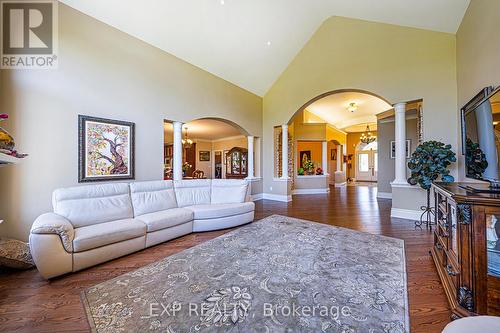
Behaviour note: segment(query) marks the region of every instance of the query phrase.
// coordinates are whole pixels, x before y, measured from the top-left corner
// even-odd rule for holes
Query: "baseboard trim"
[[[347,182],[344,182],[340,183],[335,183],[335,187],[343,187],[347,185]]]
[[[263,193],[263,199],[268,200],[284,202],[291,202],[292,200],[292,196],[290,195],[281,195],[269,193]]]
[[[377,194],[377,198],[386,199],[392,199],[392,193],[388,192],[378,192]]]
[[[263,193],[257,193],[259,194],[255,194],[251,195],[251,200],[254,201],[258,201],[263,199]]]
[[[293,195],[313,194],[326,194],[330,192],[329,188],[320,188],[316,189],[295,189],[292,191]]]
[[[419,220],[422,213],[422,211],[414,210],[402,209],[396,208],[392,208],[391,211],[391,217],[412,220]]]

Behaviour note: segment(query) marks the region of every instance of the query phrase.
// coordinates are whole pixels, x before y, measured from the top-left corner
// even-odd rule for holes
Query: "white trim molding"
[[[291,202],[292,200],[292,196],[290,195],[283,195],[268,193],[263,193],[263,198],[264,200],[268,200],[284,202]]]
[[[258,201],[263,199],[263,193],[259,193],[257,194],[253,194],[250,196],[252,201]]]
[[[391,211],[391,217],[404,219],[411,220],[416,221],[414,220],[419,220],[422,213],[422,211],[414,210],[402,209],[396,208],[392,208]]]
[[[330,189],[328,188],[318,188],[316,189],[294,189],[292,192],[293,195],[312,194],[326,194],[330,192]]]
[[[377,194],[377,198],[386,199],[392,199],[392,193],[388,192],[378,192]]]

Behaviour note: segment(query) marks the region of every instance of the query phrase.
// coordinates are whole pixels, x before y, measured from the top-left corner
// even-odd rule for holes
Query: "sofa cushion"
[[[129,193],[129,185],[125,183],[115,183],[109,184],[82,186],[60,189],[54,191],[52,200],[53,202],[54,213],[58,214],[66,218],[76,228],[112,221],[130,218],[133,218],[133,212],[132,205]]]
[[[138,237],[146,235],[146,225],[142,222],[136,219],[125,219],[82,227],[75,229],[75,236],[73,240],[73,246],[74,252],[79,252],[88,250]]]
[[[211,193],[211,203],[214,204],[237,203],[244,203],[247,195],[248,183],[246,180],[217,179],[212,180]]]
[[[145,223],[147,227],[147,232],[152,232],[171,227],[184,223],[189,222],[193,220],[193,213],[191,210],[183,208],[175,208],[161,211],[160,211],[139,216],[135,217],[139,220]]]
[[[256,208],[253,202],[246,202],[242,203],[222,204],[199,205],[189,206],[185,208],[193,211],[195,220],[206,219],[211,219],[232,216],[247,213],[252,211]]]
[[[130,184],[130,189],[133,208],[134,212],[134,216],[137,216],[169,209],[177,207],[177,204],[173,187],[173,181],[149,181],[147,182],[135,182]]]
[[[211,179],[195,179],[193,180],[186,180],[174,181],[174,186],[178,207],[183,207],[195,205],[210,204]]]

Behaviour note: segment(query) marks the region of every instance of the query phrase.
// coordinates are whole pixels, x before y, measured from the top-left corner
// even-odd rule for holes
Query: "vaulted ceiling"
[[[61,2],[201,68],[260,96],[264,95],[324,20],[332,16],[341,16],[452,33],[456,33],[470,0],[175,0],[62,0]]]

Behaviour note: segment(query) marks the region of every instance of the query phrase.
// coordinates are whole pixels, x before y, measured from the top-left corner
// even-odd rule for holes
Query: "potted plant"
[[[454,182],[454,177],[450,175],[448,168],[451,163],[456,162],[456,155],[451,149],[451,145],[445,145],[444,143],[436,141],[426,141],[418,146],[408,162],[408,166],[411,172],[411,175],[407,182],[412,185],[418,185],[427,191],[427,205],[420,207],[423,211],[419,221],[415,222],[417,226],[421,226],[425,219],[426,226],[429,227],[432,225],[431,220],[431,215],[434,215],[434,210],[430,206],[430,191],[432,183],[440,177],[443,182]]]

